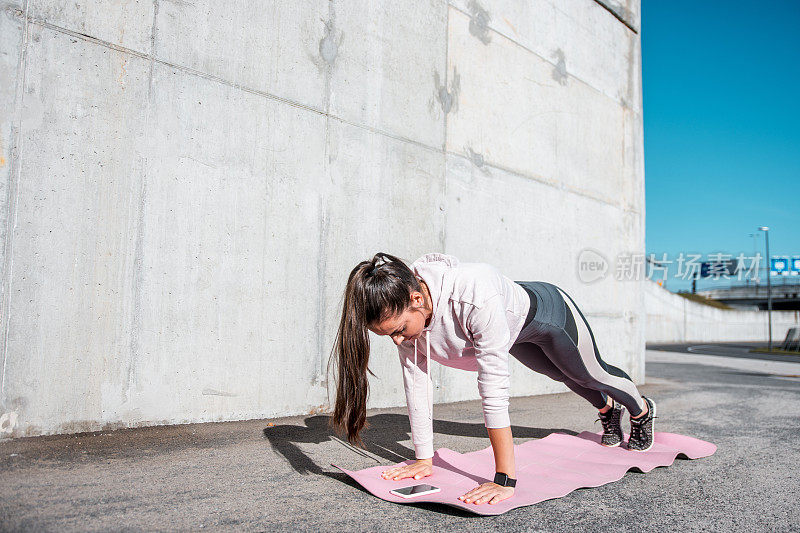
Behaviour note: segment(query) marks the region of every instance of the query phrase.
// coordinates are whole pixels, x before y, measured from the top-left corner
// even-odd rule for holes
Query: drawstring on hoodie
[[[429,332],[425,330],[426,344],[426,355],[428,362],[426,369],[426,410],[429,406],[429,395],[428,386],[430,358],[430,351]],[[414,341],[414,359],[415,371],[412,375],[412,383],[414,402],[418,409],[419,404],[416,400],[416,386],[415,382],[416,378],[416,370],[418,369],[417,358],[417,338]],[[429,419],[433,419],[429,411],[429,413]]]

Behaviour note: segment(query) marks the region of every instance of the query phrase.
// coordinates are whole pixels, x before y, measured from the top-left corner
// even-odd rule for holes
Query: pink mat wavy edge
[[[513,496],[496,504],[467,504],[457,498],[481,483],[492,480],[494,475],[494,460],[491,447],[464,454],[445,448],[436,449],[433,459],[433,474],[420,480],[406,479],[396,481],[384,480],[380,473],[391,465],[381,465],[353,471],[331,464],[352,478],[372,494],[384,500],[404,504],[432,502],[453,506],[481,515],[498,515],[518,507],[530,505],[549,499],[562,497],[579,488],[595,487],[619,480],[630,470],[636,468],[643,472],[648,472],[657,467],[671,465],[679,455],[689,459],[698,459],[712,455],[717,449],[715,444],[684,435],[662,432],[655,432],[653,448],[645,452],[627,450],[624,443],[619,447],[609,448],[599,444],[601,434],[586,431],[574,436],[561,433],[553,433],[541,439],[530,440],[515,446],[515,457],[518,483]],[[390,493],[391,489],[420,484],[426,483],[441,487],[441,492],[410,499],[401,498]],[[411,459],[399,464],[410,464]]]

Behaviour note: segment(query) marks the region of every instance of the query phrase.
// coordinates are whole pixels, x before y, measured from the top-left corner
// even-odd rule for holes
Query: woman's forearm
[[[502,472],[506,474],[510,477],[515,478],[515,465],[513,441],[511,427],[502,428],[487,428],[494,455],[496,468],[496,472]]]

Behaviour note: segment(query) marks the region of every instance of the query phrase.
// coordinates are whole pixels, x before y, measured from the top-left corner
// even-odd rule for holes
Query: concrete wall
[[[357,262],[385,250],[411,261],[430,250],[451,253],[463,260],[492,262],[513,279],[543,279],[562,285],[585,311],[606,359],[642,379],[645,323],[641,282],[602,281],[584,285],[577,276],[577,255],[589,245],[610,255],[644,251],[644,190],[638,1],[550,0],[456,1],[276,1],[264,3],[160,0],[121,3],[0,0],[0,212],[2,237],[0,433],[10,437],[145,425],[270,417],[324,410],[328,405],[326,373],[347,274]],[[404,404],[396,349],[387,338],[373,337],[371,407]],[[435,366],[436,402],[477,398],[476,376]],[[514,395],[566,390],[512,362]]]
[[[654,282],[646,282],[645,287],[645,305],[647,312],[647,342],[654,343],[689,342],[754,341],[767,341],[769,329],[768,312],[761,311],[725,310],[690,301],[663,288]],[[789,328],[800,326],[800,311],[772,311],[773,342],[782,343]]]

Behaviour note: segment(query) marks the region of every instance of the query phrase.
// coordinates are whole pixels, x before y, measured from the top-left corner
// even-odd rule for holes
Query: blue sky
[[[800,1],[741,2],[643,0],[641,23],[646,204],[646,253],[721,253],[754,255],[754,239],[749,235],[762,225],[770,226],[770,255],[800,255],[800,30]],[[688,284],[675,280],[666,283],[670,291],[685,288]],[[764,252],[763,234],[757,242],[763,256]]]

